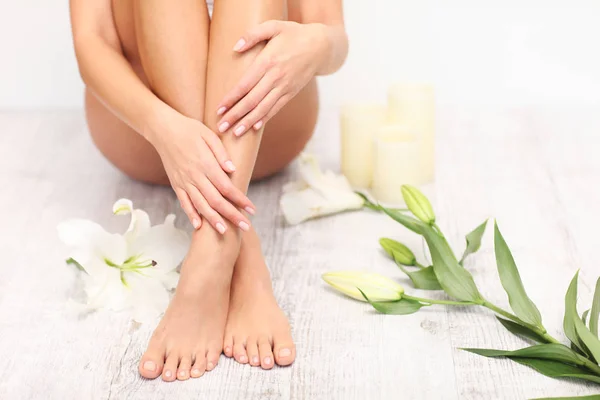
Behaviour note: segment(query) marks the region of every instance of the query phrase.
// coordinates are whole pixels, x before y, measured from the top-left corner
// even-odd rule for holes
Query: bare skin
[[[254,206],[245,196],[250,180],[272,175],[287,165],[302,149],[312,134],[316,121],[318,102],[314,75],[295,93],[261,114],[251,110],[244,112],[263,121],[238,137],[231,132],[240,123],[232,113],[217,115],[217,109],[259,57],[266,44],[260,43],[238,55],[230,49],[250,29],[268,20],[284,20],[287,14],[300,22],[311,22],[322,17],[318,1],[307,9],[299,6],[310,2],[271,0],[217,0],[212,23],[203,0],[183,0],[175,4],[161,0],[114,0],[107,8],[105,0],[98,0],[93,14],[80,0],[71,0],[75,42],[81,72],[86,84],[86,109],[90,130],[97,146],[110,161],[131,177],[151,183],[172,184],[193,226],[199,217],[208,222],[199,224],[193,234],[190,250],[182,266],[180,281],[174,297],[139,364],[139,373],[150,380],[160,376],[166,381],[200,376],[215,367],[222,351],[239,362],[270,369],[275,365],[290,365],[296,355],[288,321],[273,296],[269,273],[261,251],[259,239],[243,209]],[[205,178],[210,184],[181,188],[174,185],[173,141],[180,130],[199,129],[209,143],[225,117],[232,127],[210,146],[220,170],[207,168]],[[341,57],[325,57],[318,65],[325,71],[338,69],[346,53]],[[103,57],[104,69],[97,68],[94,57]],[[339,29],[332,30],[333,43],[340,37]],[[341,15],[341,6],[335,5],[333,15]],[[228,168],[227,160],[235,164],[235,170]]]

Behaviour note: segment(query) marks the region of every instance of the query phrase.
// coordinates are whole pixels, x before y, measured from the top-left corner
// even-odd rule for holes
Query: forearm
[[[322,62],[317,71],[317,75],[328,75],[337,71],[345,62],[348,52],[348,38],[343,24],[328,25],[326,24],[319,24],[324,48],[323,52]]]
[[[100,37],[90,34],[75,38],[75,50],[81,76],[88,89],[108,108],[122,120],[152,143],[155,136],[170,114],[176,112],[157,97],[140,79],[124,56]]]

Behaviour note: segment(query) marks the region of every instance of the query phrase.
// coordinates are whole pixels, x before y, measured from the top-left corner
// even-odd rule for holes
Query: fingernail
[[[154,362],[150,361],[146,361],[143,365],[143,367],[145,370],[152,371],[156,371],[156,365]]]
[[[197,230],[200,225],[200,221],[198,219],[194,218],[192,221],[193,227]]]
[[[214,364],[212,362],[208,362],[207,367],[207,369],[212,370],[214,368]]]
[[[237,169],[236,168],[232,161],[227,161],[226,160],[225,165],[231,172],[233,172]]]
[[[234,133],[236,136],[240,136],[245,130],[246,129],[244,125],[240,125],[235,129]]]
[[[245,211],[252,215],[256,214],[255,213],[255,210],[251,207],[245,207],[245,209],[244,207]]]
[[[165,377],[170,378],[172,376],[172,372],[169,370],[168,369],[165,373]]]
[[[245,45],[246,41],[244,39],[240,39],[235,45],[233,49],[234,51],[238,51]]]
[[[198,369],[193,369],[192,371],[192,375],[197,376],[201,374],[201,371]]]
[[[262,127],[263,123],[262,121],[258,121],[258,122],[253,125],[255,126],[253,126],[255,130],[259,130]]]
[[[226,229],[224,225],[220,222],[216,224],[216,227],[219,233],[224,234]]]
[[[220,107],[217,112],[217,116],[219,116],[223,114],[227,109],[227,108],[223,106],[224,107]]]
[[[241,355],[243,356],[240,356],[240,362],[242,363],[246,363],[248,361],[246,356],[245,355]]]
[[[270,357],[266,357],[264,360],[264,362],[266,365],[270,365],[271,363],[271,359]]]
[[[249,230],[249,226],[246,222],[242,221],[238,224],[239,226],[243,231],[247,231]]]
[[[218,128],[221,133],[225,132],[229,127],[230,126],[228,122],[223,122]]]
[[[287,357],[291,355],[291,350],[286,348],[284,348],[279,351],[279,356],[282,357]]]
[[[259,362],[259,358],[256,356],[255,355],[252,359],[252,363],[254,364],[258,364]]]

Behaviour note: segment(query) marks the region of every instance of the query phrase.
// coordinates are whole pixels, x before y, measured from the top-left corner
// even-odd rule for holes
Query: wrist
[[[173,125],[173,121],[178,113],[159,99],[157,98],[147,107],[143,116],[144,124],[142,127],[141,135],[155,147],[159,144],[161,140],[168,136],[169,128]]]

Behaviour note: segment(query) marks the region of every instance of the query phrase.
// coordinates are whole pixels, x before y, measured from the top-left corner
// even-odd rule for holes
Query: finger
[[[198,212],[201,215],[208,221],[210,225],[216,229],[219,233],[224,234],[226,230],[226,225],[224,221],[221,217],[209,204],[205,198],[198,189],[197,187],[190,185],[186,189],[189,196],[193,203],[195,208]]]
[[[237,84],[227,93],[219,104],[218,108],[217,115],[222,115],[253,89],[256,84],[263,78],[269,66],[264,62],[262,62],[257,59],[250,67]],[[231,126],[225,122],[220,122],[218,125],[219,132],[223,133]]]
[[[182,208],[188,217],[194,228],[195,229],[199,229],[201,225],[202,220],[196,209],[194,207],[187,193],[182,189],[177,188],[175,191],[178,198],[179,198],[180,204]]]
[[[232,173],[237,169],[231,160],[220,138],[212,131],[203,135],[204,140],[210,149],[223,170]]]
[[[258,25],[248,30],[235,44],[233,50],[241,53],[253,47],[258,43],[270,39],[279,33],[282,25],[281,21],[275,20],[269,20]]]
[[[207,201],[211,208],[218,212],[223,217],[227,219],[244,231],[248,231],[250,226],[250,221],[235,207],[221,195],[211,182],[204,178],[199,184],[199,189]]]
[[[275,105],[281,96],[280,92],[277,88],[270,91],[265,98],[261,101],[259,105],[257,106],[241,120],[234,130],[234,134],[240,136],[247,131],[250,127],[254,127],[255,130],[259,130],[263,124],[262,120]],[[238,128],[241,133],[238,134]],[[243,130],[239,128],[243,126]]]
[[[287,94],[280,97],[275,104],[267,114],[260,122],[265,125],[267,121],[268,121],[280,111],[283,106],[289,102],[289,101],[294,97],[288,94]],[[255,127],[255,129],[260,129],[260,127],[258,128]]]
[[[207,176],[212,184],[220,193],[224,197],[230,201],[236,206],[247,211],[251,216],[255,214],[256,207],[243,192],[233,185],[231,178],[218,168],[213,168],[208,170]]]
[[[224,123],[230,126],[237,125],[233,132],[237,136],[242,135],[252,125],[244,125],[239,123],[240,120],[258,106],[263,100],[273,89],[275,83],[273,79],[269,77],[269,74],[266,74],[251,91],[236,103],[222,118],[218,125]]]

